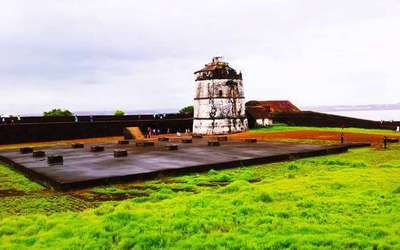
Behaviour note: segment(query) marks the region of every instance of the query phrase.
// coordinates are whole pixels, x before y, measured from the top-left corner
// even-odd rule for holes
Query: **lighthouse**
[[[240,132],[246,130],[248,126],[245,111],[245,101],[242,78],[242,74],[230,67],[228,63],[223,61],[221,57],[214,57],[211,63],[206,64],[204,68],[195,72],[196,78],[196,92],[194,100],[194,111],[193,134],[226,134]]]

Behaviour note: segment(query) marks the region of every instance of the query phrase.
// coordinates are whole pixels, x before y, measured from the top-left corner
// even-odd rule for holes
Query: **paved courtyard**
[[[115,182],[153,178],[161,175],[176,174],[187,172],[205,171],[209,169],[217,169],[288,160],[297,158],[343,152],[347,150],[347,145],[328,146],[320,145],[292,144],[269,142],[258,142],[254,143],[237,140],[221,141],[219,146],[208,146],[208,139],[193,139],[193,143],[182,143],[179,138],[172,142],[160,142],[156,141],[154,146],[147,147],[137,146],[133,140],[126,145],[121,145],[116,142],[112,143],[95,144],[96,145],[104,146],[104,152],[91,152],[90,148],[93,144],[87,144],[82,148],[71,148],[71,145],[51,147],[34,148],[34,151],[44,151],[46,155],[63,155],[63,165],[48,165],[47,157],[39,158],[33,158],[32,153],[24,154],[17,150],[0,151],[0,160],[7,162],[32,179],[41,183],[61,190],[65,190]],[[114,158],[115,149],[126,149],[128,153],[127,157]],[[169,151],[166,147],[171,144],[178,144],[178,150]]]

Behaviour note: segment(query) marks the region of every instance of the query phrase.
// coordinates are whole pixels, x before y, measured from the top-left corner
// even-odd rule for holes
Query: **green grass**
[[[115,195],[129,193],[134,197],[123,201],[94,202],[97,208],[79,209],[67,209],[75,204],[84,203],[70,194],[60,194],[50,191],[43,194],[33,191],[32,184],[26,179],[15,182],[29,194],[15,198],[0,197],[1,204],[8,203],[8,212],[0,217],[0,249],[157,249],[161,248],[180,249],[390,249],[400,249],[400,146],[393,144],[387,151],[368,148],[355,149],[343,154],[309,158],[288,162],[269,164],[196,174],[137,183],[92,188],[89,195]],[[5,181],[11,183],[13,179],[22,177],[11,171]],[[141,197],[135,197],[140,192]]]
[[[92,207],[94,206],[88,203],[70,196],[54,192],[36,183],[31,181],[22,175],[10,169],[8,166],[0,164],[0,220],[9,216],[16,215],[43,214],[51,214],[55,212],[68,211],[80,211],[88,207]],[[0,231],[2,227],[0,223]]]
[[[257,132],[275,132],[296,131],[306,130],[317,131],[323,131],[342,132],[342,128],[320,127],[315,127],[293,126],[289,126],[285,124],[279,123],[277,123],[270,127],[264,128],[259,128],[253,129],[250,131]],[[395,132],[395,131],[390,130],[378,129],[373,129],[353,128],[344,128],[343,130],[344,132],[355,133],[373,134],[382,135],[395,135],[400,136],[400,134]]]
[[[45,188],[40,185],[36,183],[32,182],[22,175],[12,170],[4,164],[0,164],[0,190],[7,190],[12,189],[20,191],[35,191],[42,190]]]

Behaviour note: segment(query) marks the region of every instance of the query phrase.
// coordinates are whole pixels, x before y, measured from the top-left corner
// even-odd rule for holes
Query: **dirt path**
[[[230,135],[231,138],[239,139],[240,138],[255,138],[259,140],[283,140],[287,139],[300,140],[320,140],[333,141],[340,142],[340,132],[324,131],[300,130],[302,131],[269,132],[261,132],[249,131],[241,133]],[[366,142],[370,143],[374,146],[378,146],[382,145],[384,135],[368,134],[356,133],[352,133],[344,132],[344,139],[346,143],[359,142]],[[389,138],[400,138],[400,134],[399,136],[390,136]]]
[[[96,143],[115,142],[123,139],[123,136],[114,136],[112,137],[106,137],[90,138],[82,139],[64,140],[54,141],[36,142],[26,143],[12,144],[0,145],[0,150],[19,149],[17,148],[28,147],[43,147],[56,146],[72,144],[77,143]]]

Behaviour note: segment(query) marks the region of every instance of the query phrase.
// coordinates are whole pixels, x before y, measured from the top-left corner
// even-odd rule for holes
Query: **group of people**
[[[171,132],[170,128],[167,128],[167,129],[163,131],[158,128],[157,129],[155,128],[147,127],[145,138],[150,138],[155,135],[159,135],[163,133],[170,134]],[[184,135],[189,135],[191,131],[190,129],[185,129]],[[177,131],[176,134],[178,137],[182,135],[183,134],[179,131]]]
[[[19,121],[17,122],[21,121],[21,117],[22,116],[18,115],[15,117],[14,117],[10,115],[9,118],[9,122],[10,124],[14,124],[16,120],[17,121]],[[7,118],[6,116],[2,115],[0,115],[0,120],[1,124],[6,124],[7,122],[6,118]]]
[[[17,117],[11,116],[11,115],[7,117],[3,115],[0,115],[0,124],[6,124],[6,123],[10,124],[14,124],[16,122],[20,122],[21,120],[21,116],[19,115],[15,116]],[[74,122],[77,123],[79,122],[79,117],[76,115],[74,115]],[[89,119],[90,122],[94,122],[94,117],[92,116],[90,116]]]
[[[161,119],[166,118],[166,114],[161,114],[155,113],[154,115],[153,113],[153,118],[156,119]]]
[[[76,115],[74,115],[74,122],[77,123],[79,122],[79,117]],[[93,116],[89,116],[89,120],[90,122],[94,122],[94,117]]]
[[[151,138],[153,135],[157,135],[161,133],[161,130],[159,129],[153,129],[150,127],[148,127],[147,130],[145,137],[147,138]]]

